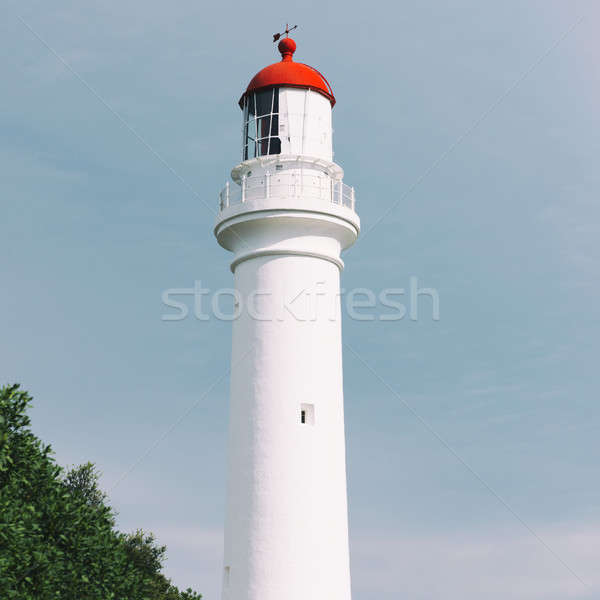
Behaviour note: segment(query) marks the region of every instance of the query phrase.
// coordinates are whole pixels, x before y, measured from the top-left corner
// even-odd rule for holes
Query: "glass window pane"
[[[274,90],[272,89],[257,92],[255,95],[256,99],[256,112],[257,116],[267,115],[271,113],[273,94]]]
[[[256,126],[256,121],[253,117],[248,121],[247,128],[247,137],[254,139],[256,139],[257,135]]]
[[[262,138],[270,136],[270,123],[271,119],[270,115],[268,116],[262,117],[258,119],[258,138]]]
[[[269,154],[280,154],[281,152],[281,141],[279,137],[273,137],[270,139],[270,143]]]
[[[255,103],[255,95],[256,94],[252,93],[248,95],[248,116],[251,116],[256,114]]]
[[[273,136],[278,136],[279,131],[278,118],[278,114],[274,114],[273,113],[271,122],[270,135]]]
[[[269,138],[264,138],[258,142],[258,149],[260,154],[258,155],[262,156],[267,155],[268,151],[268,146]]]

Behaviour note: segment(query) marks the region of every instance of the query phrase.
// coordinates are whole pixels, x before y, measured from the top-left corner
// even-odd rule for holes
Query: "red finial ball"
[[[286,61],[287,60],[292,60],[292,56],[296,49],[296,42],[291,38],[288,37],[281,39],[278,45],[278,49],[282,55],[282,60]]]

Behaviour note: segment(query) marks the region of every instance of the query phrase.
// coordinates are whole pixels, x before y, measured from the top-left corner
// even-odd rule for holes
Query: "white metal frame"
[[[274,111],[275,103],[275,94],[279,94],[279,88],[271,88],[271,106],[270,112],[259,115],[256,114],[250,117],[249,112],[250,101],[252,100],[257,113],[257,93],[255,92],[246,95],[244,102],[242,130],[242,161],[252,159],[261,156],[270,155],[271,145],[271,140],[274,138],[280,139],[278,131],[272,134],[273,122],[274,117],[279,118],[280,113]],[[268,135],[260,137],[259,125],[261,120],[268,117],[269,121],[268,130]],[[267,139],[267,150],[266,154],[260,154],[261,144]],[[256,137],[252,138],[249,134],[252,121],[254,124],[254,129]],[[254,151],[252,156],[249,151],[249,144],[250,140],[254,145]]]

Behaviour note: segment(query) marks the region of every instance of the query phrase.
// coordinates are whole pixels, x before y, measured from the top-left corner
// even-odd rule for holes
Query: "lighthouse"
[[[231,170],[231,180],[219,194],[219,209],[214,232],[219,244],[232,253],[231,269],[234,277],[236,317],[232,322],[232,344],[223,579],[223,600],[351,600],[349,557],[343,391],[340,287],[341,253],[356,240],[360,227],[353,189],[343,182],[343,169],[333,161],[332,110],[336,101],[330,84],[317,69],[294,60],[296,44],[287,32],[277,45],[282,59],[256,73],[239,99],[242,116],[241,162]]]

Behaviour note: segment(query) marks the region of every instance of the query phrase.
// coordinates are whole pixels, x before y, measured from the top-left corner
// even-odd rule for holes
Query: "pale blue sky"
[[[441,319],[388,323],[345,320],[344,338],[377,375],[347,350],[344,355],[353,587],[355,600],[591,599],[599,597],[600,509],[598,376],[600,223],[599,6],[596,2],[344,2],[260,3],[58,2],[8,1],[1,22],[3,90],[0,100],[1,218],[0,376],[3,382],[18,381],[35,395],[34,430],[53,446],[62,465],[92,460],[98,465],[123,529],[148,528],[170,547],[167,571],[179,586],[191,585],[212,600],[219,596],[228,381],[206,391],[228,368],[231,325],[218,321],[162,322],[161,291],[170,287],[191,287],[196,279],[212,290],[232,285],[227,256],[212,236],[213,215],[201,200],[216,208],[217,193],[239,156],[240,116],[236,101],[253,73],[278,58],[269,37],[287,21],[299,24],[297,59],[323,70],[338,97],[334,113],[336,159],[356,189],[365,235],[345,257],[344,287],[407,287],[411,276],[440,291]],[[180,177],[164,166],[20,20],[20,16]],[[521,518],[526,528],[403,403],[407,403]],[[160,436],[197,404],[164,438]]]

